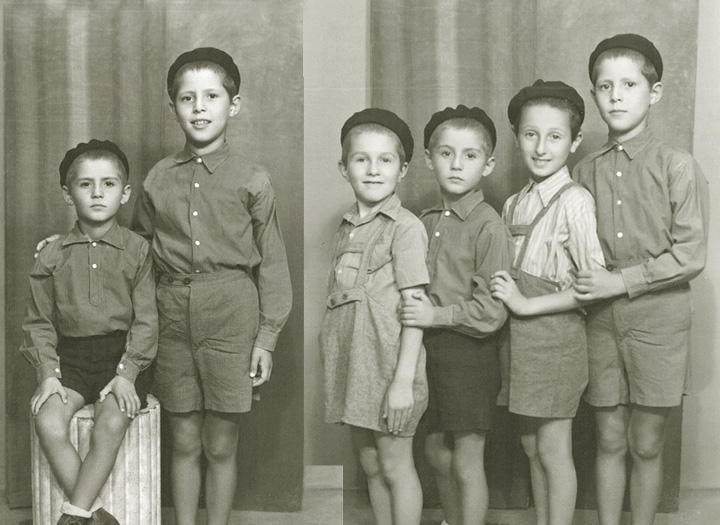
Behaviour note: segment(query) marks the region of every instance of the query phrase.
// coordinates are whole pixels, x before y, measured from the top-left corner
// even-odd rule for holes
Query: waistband
[[[244,278],[250,279],[250,275],[244,270],[225,270],[214,272],[186,274],[157,272],[158,283],[167,284],[178,286],[188,286],[193,283],[226,282],[232,281]]]
[[[617,260],[606,259],[605,264],[606,269],[611,272],[615,270],[619,270],[640,264],[644,263],[646,261],[643,259]]]

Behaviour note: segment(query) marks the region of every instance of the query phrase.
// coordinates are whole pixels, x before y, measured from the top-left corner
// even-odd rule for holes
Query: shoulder
[[[247,158],[231,148],[227,157],[224,162],[224,168],[241,177],[242,180],[252,183],[258,183],[262,185],[271,183],[271,179],[269,171],[262,165]]]
[[[123,226],[120,226],[120,230],[122,235],[124,245],[126,249],[137,257],[139,263],[143,262],[150,251],[150,244],[145,238]]]
[[[414,229],[421,228],[424,232],[424,228],[420,219],[407,209],[401,206],[398,211],[397,216],[395,220],[398,228],[409,229]]]
[[[463,224],[468,229],[475,230],[479,233],[483,232],[493,234],[501,233],[504,234],[506,227],[503,219],[491,205],[483,201],[472,210]]]
[[[425,227],[420,219],[407,209],[400,207],[394,221],[393,236],[393,242],[415,242],[419,240],[426,243],[427,235]]]
[[[62,235],[57,239],[48,243],[39,253],[35,261],[34,272],[40,271],[43,272],[52,272],[58,264],[63,259],[63,252],[66,247],[63,246],[69,235],[68,233]]]

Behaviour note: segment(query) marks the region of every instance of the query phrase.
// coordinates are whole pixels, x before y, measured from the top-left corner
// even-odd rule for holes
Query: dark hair
[[[659,81],[659,76],[653,63],[647,56],[634,49],[619,47],[609,49],[601,53],[595,61],[593,67],[591,79],[594,87],[597,80],[598,70],[599,65],[603,60],[614,59],[622,57],[628,58],[636,62],[640,67],[642,75],[646,78],[651,86]]]
[[[342,142],[341,162],[343,166],[347,166],[347,160],[352,139],[356,136],[363,133],[380,133],[391,137],[395,144],[401,165],[405,163],[406,154],[399,137],[393,131],[386,127],[376,123],[364,123],[355,126],[348,131]]]
[[[128,174],[121,160],[113,153],[105,149],[94,149],[83,153],[74,159],[69,168],[63,185],[65,186],[69,185],[73,178],[77,173],[80,163],[86,160],[106,160],[112,163],[120,174],[123,185],[128,183]]]
[[[454,118],[449,119],[439,124],[437,128],[432,133],[428,142],[428,150],[432,151],[435,147],[442,131],[446,129],[469,130],[475,131],[481,136],[485,153],[488,157],[492,155],[493,149],[493,139],[489,130],[481,123],[476,119],[465,117]]]
[[[511,122],[514,132],[517,134],[519,130],[519,124],[523,113],[526,108],[532,106],[548,106],[563,111],[568,115],[570,122],[570,127],[572,140],[576,139],[580,131],[582,123],[582,119],[577,107],[567,100],[562,98],[550,97],[544,97],[529,100],[523,104],[522,108],[518,112],[515,121]]]
[[[172,87],[167,92],[174,103],[178,93],[179,85],[179,80],[185,72],[192,71],[209,70],[217,74],[221,80],[222,85],[228,94],[231,101],[237,93],[237,89],[233,80],[227,71],[217,63],[210,61],[203,60],[190,62],[181,66],[175,75],[172,83]]]

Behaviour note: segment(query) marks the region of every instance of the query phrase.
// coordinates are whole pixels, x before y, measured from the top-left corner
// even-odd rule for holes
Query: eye
[[[208,98],[213,99],[215,99],[219,97],[219,95],[215,93],[210,93],[209,95],[208,93]]]
[[[551,139],[556,140],[556,141],[561,139],[561,136],[558,134],[552,134],[551,137]]]
[[[526,131],[523,135],[524,137],[529,138],[533,138],[536,136],[535,132],[531,131]]]
[[[389,157],[383,157],[379,160],[384,163],[391,163],[392,161],[393,160]]]
[[[179,99],[183,102],[189,102],[192,100],[192,96],[188,95],[184,95]]]
[[[600,91],[605,91],[609,89],[610,85],[606,83],[602,83],[598,85],[596,89]]]
[[[477,156],[476,154],[471,152],[472,153],[468,153],[467,156],[468,159],[472,159],[473,160],[477,158]]]
[[[116,182],[111,180],[107,181],[105,181],[105,186],[109,187],[113,187],[116,186]]]
[[[90,186],[90,183],[87,181],[82,181],[78,183],[81,188],[86,188]]]
[[[637,85],[636,82],[630,81],[629,81],[626,83],[627,87],[633,87]]]
[[[450,152],[447,150],[441,150],[439,153],[440,156],[443,157],[448,157],[450,156]]]

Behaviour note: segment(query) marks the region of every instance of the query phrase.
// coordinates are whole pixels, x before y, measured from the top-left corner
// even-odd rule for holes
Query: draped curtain
[[[240,115],[229,122],[228,142],[249,158],[269,168],[278,196],[278,211],[285,236],[293,283],[302,283],[302,223],[293,219],[302,213],[302,203],[293,197],[302,193],[302,115],[302,5],[301,1],[261,0],[186,2],[151,0],[64,0],[29,1],[16,0],[3,3],[5,183],[6,387],[6,483],[9,502],[13,507],[30,504],[29,431],[28,403],[35,386],[34,373],[17,351],[21,338],[20,327],[28,299],[27,275],[32,266],[35,243],[49,234],[70,229],[75,213],[62,201],[57,168],[66,150],[91,137],[116,141],[129,158],[133,199],[121,209],[120,222],[127,227],[143,178],[155,162],[183,147],[183,135],[168,111],[165,79],[167,68],[181,52],[200,46],[215,46],[230,52],[243,75],[240,92],[243,102]],[[241,475],[236,506],[264,510],[299,510],[302,492],[302,350],[296,342],[302,340],[302,290],[296,288],[293,312],[279,342],[272,382],[261,389],[261,402],[243,419],[239,459]]]

